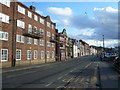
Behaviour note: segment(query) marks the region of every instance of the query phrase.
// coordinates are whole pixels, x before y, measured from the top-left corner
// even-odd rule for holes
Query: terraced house
[[[35,7],[33,6],[28,7],[19,2],[10,2],[10,0],[2,0],[1,2],[0,0],[0,5],[2,8],[0,11],[0,45],[0,56],[2,64],[3,67],[7,67],[30,64],[36,64],[55,61],[55,43],[56,31],[55,29],[57,25],[50,20],[50,16],[45,16],[47,17],[42,16],[39,14],[35,12]]]

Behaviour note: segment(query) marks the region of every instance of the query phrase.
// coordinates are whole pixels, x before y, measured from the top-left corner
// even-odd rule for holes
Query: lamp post
[[[103,54],[105,58],[105,49],[104,46],[105,48],[104,41],[104,34],[103,37]]]
[[[18,20],[23,19],[26,17],[21,17],[17,19],[15,17],[15,13],[16,9],[15,6],[16,2],[14,0],[13,5],[13,16],[11,20],[9,21],[12,21],[12,60],[11,67],[15,67],[16,63],[16,41],[17,27],[17,20],[20,19]]]

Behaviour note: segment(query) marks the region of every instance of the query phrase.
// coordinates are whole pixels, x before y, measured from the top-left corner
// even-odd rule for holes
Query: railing
[[[33,32],[23,31],[23,35],[29,37],[35,38],[38,39],[43,37],[43,33],[39,34],[41,33],[36,33],[32,31]]]
[[[53,43],[57,42],[57,39],[56,38],[52,38],[51,36],[50,42],[54,42]]]

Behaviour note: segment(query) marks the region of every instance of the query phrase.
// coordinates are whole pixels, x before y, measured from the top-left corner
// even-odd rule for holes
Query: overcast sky
[[[80,39],[84,40],[91,45],[102,45],[102,35],[106,36],[105,37],[105,45],[106,47],[110,47],[116,45],[117,45],[118,41],[118,3],[116,2],[34,2],[33,4],[36,8],[36,12],[37,12],[42,15],[45,16],[49,15],[51,18],[51,20],[57,24],[57,28],[59,31],[60,32],[65,28],[69,37],[74,38],[79,40]],[[29,2],[23,2],[23,4],[29,6],[33,3]]]

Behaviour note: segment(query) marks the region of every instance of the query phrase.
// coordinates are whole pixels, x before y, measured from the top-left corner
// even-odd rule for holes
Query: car
[[[116,69],[120,72],[120,62],[119,58],[120,60],[119,56],[117,57],[113,60],[113,64]]]

